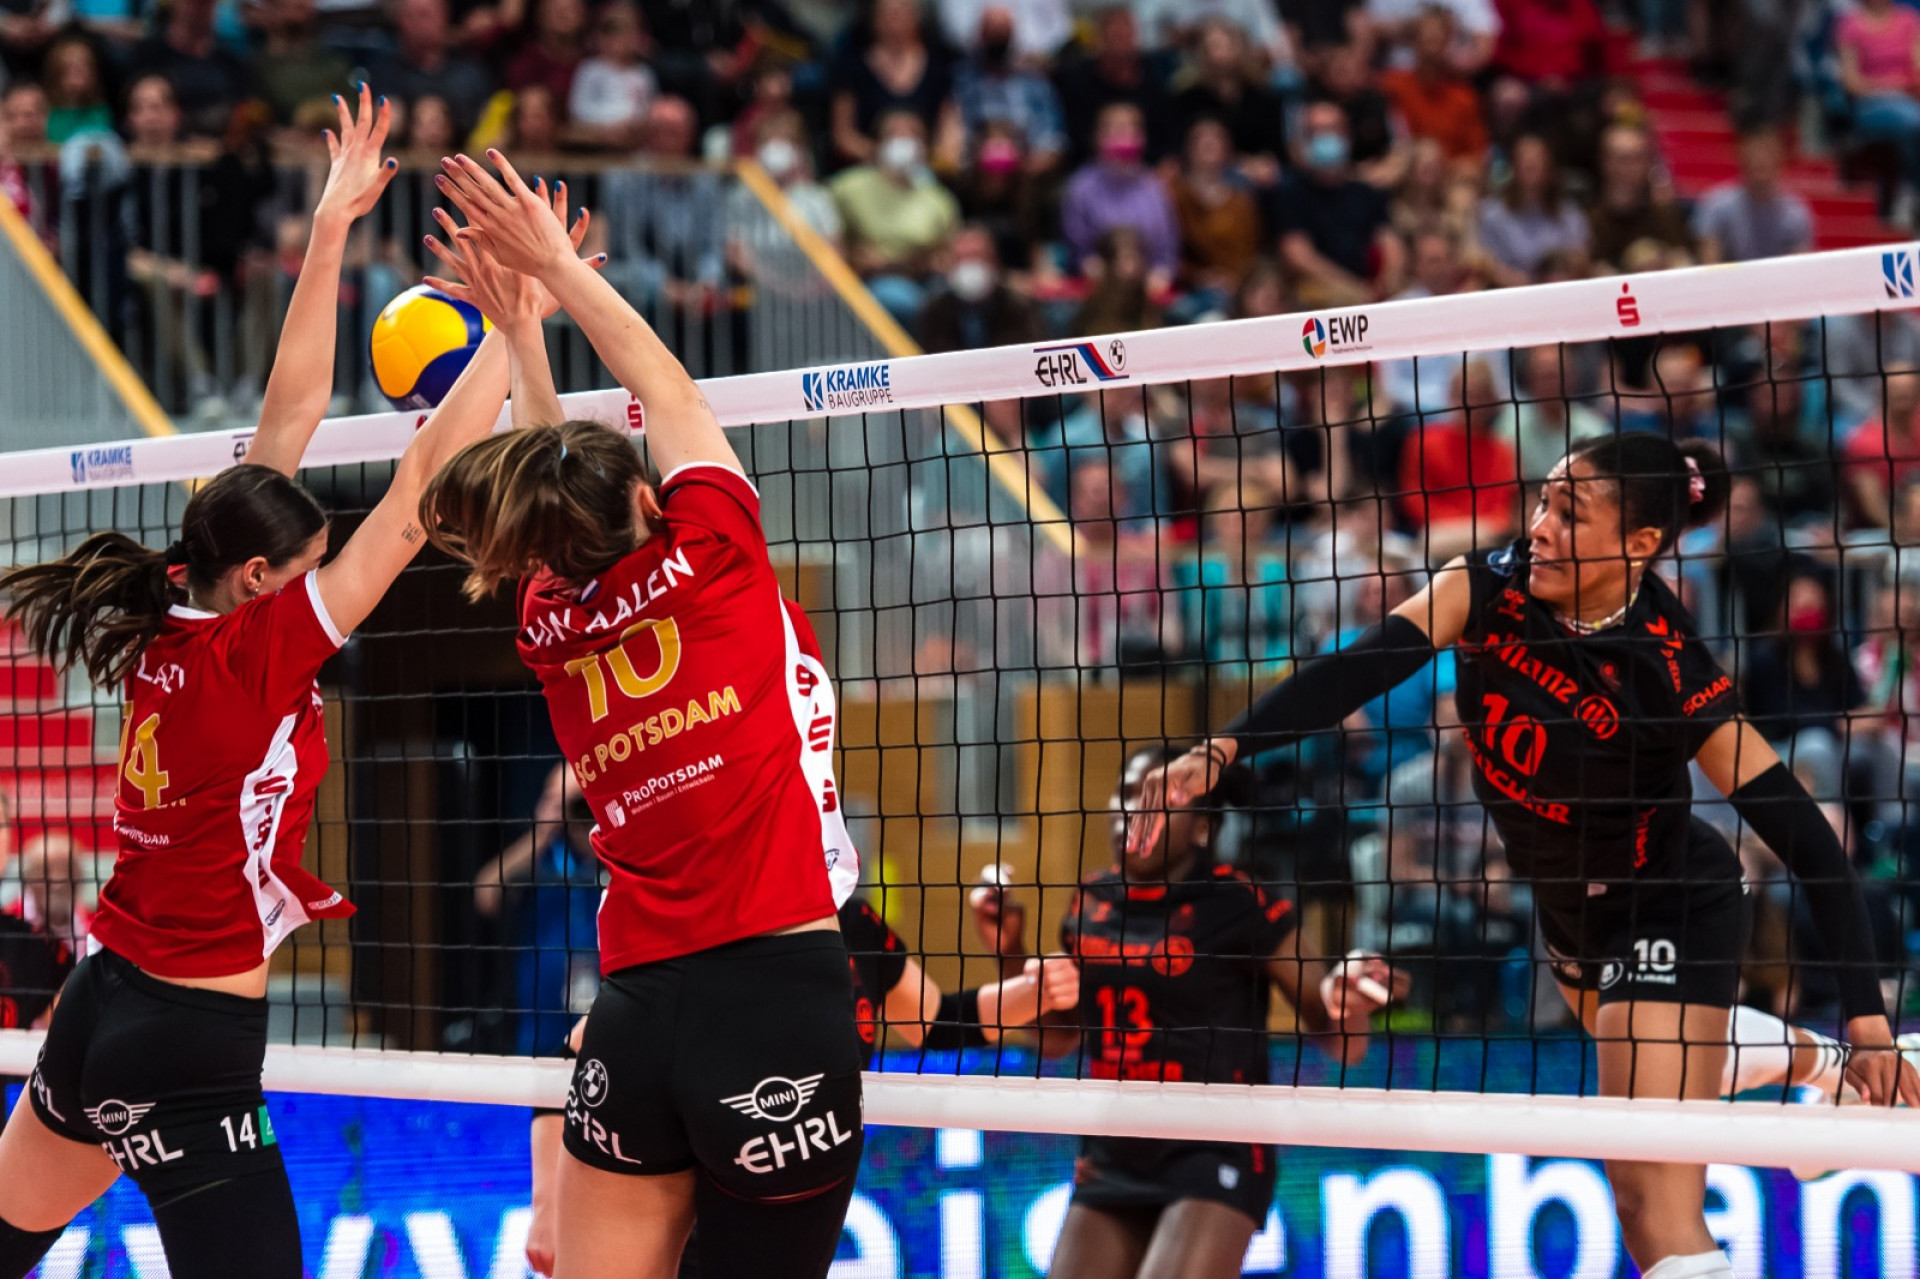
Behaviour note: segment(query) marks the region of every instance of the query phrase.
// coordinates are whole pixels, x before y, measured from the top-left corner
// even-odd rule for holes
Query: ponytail
[[[0,588],[12,596],[5,615],[22,626],[33,648],[65,668],[82,664],[95,686],[116,688],[130,676],[145,648],[160,632],[170,607],[187,599],[186,586],[210,593],[229,570],[259,557],[278,569],[302,553],[326,529],[326,515],[310,493],[282,473],[264,466],[241,464],[222,473],[196,491],[183,514],[181,538],[165,551],[155,551],[118,532],[95,533],[58,561],[15,569],[0,576]]]
[[[1662,436],[1646,433],[1626,433],[1597,439],[1575,448],[1568,461],[1581,461],[1593,472],[1594,478],[1614,482],[1623,531],[1652,528],[1662,535],[1656,556],[1672,548],[1683,531],[1707,525],[1725,509],[1730,491],[1731,477],[1719,452],[1706,440],[1690,440],[1677,444]]]
[[[183,597],[170,580],[166,553],[149,549],[118,531],[93,534],[60,560],[14,570],[0,578],[0,587],[12,595],[6,616],[21,625],[32,647],[64,667],[82,664],[95,686],[117,687],[129,677],[145,647],[159,634],[169,608]]]

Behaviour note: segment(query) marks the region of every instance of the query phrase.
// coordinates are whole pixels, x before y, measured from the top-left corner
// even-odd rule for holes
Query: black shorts
[[[1744,885],[1738,878],[1715,877],[1693,880],[1610,883],[1598,894],[1585,885],[1534,887],[1542,934],[1557,981],[1567,988],[1599,991],[1601,1004],[1641,1001],[1731,1007],[1736,1003],[1750,920]],[[1697,820],[1690,831],[1696,866],[1738,866],[1719,834]]]
[[[1193,1199],[1221,1203],[1246,1215],[1259,1227],[1264,1226],[1277,1184],[1276,1150],[1273,1146],[1209,1143],[1137,1138],[1086,1138],[1075,1166],[1073,1203],[1120,1214],[1143,1210],[1157,1211],[1180,1200]]]
[[[152,977],[112,952],[102,951],[82,960],[65,984],[28,1089],[35,1114],[52,1132],[78,1142],[98,1144],[149,1196],[257,1173],[282,1161],[262,1091],[261,1073],[267,1037],[267,1001],[175,985]]]
[[[860,1049],[846,949],[838,932],[814,931],[744,940],[674,959],[622,969],[606,978],[592,1006],[566,1106],[565,1149],[588,1166],[619,1174],[660,1176],[699,1166],[725,1190],[748,1200],[783,1198],[825,1189],[856,1174],[863,1145]]]

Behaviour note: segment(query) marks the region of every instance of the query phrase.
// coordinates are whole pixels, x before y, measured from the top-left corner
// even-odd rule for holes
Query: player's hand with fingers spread
[[[443,208],[431,211],[448,238],[444,241],[430,234],[424,238],[428,249],[462,278],[457,281],[435,276],[424,277],[426,283],[461,300],[471,302],[496,325],[506,329],[520,323],[537,324],[558,310],[556,299],[538,279],[500,265],[479,235],[459,226]],[[566,215],[566,184],[558,182],[550,198],[550,208],[562,226]],[[589,225],[589,214],[583,209],[567,236],[574,250],[583,242]],[[588,260],[596,269],[607,260],[602,253]],[[543,183],[535,188],[547,199]]]
[[[1912,1064],[1906,1061],[1896,1045],[1887,1020],[1884,1016],[1853,1017],[1848,1023],[1847,1034],[1850,1050],[1845,1072],[1846,1080],[1872,1105],[1890,1106],[1900,1103],[1920,1108],[1920,1077]]]
[[[316,221],[331,216],[351,221],[369,213],[397,171],[397,160],[382,157],[390,125],[390,106],[383,96],[376,101],[368,85],[362,83],[355,103],[336,94],[334,100],[338,114],[339,129],[324,131],[330,159],[329,174],[316,209]]]
[[[502,175],[497,179],[465,154],[442,160],[442,173],[435,179],[440,189],[467,219],[467,229],[504,267],[538,278],[558,268],[575,255],[563,223],[555,218],[548,199],[524,182],[502,154],[490,149],[486,154]]]
[[[1146,773],[1126,807],[1130,814],[1127,826],[1127,852],[1136,855],[1154,847],[1164,833],[1167,809],[1187,806],[1210,791],[1230,760],[1221,746],[1204,744]]]
[[[1080,980],[1078,963],[1071,957],[1063,953],[1055,953],[1042,958],[1031,958],[1026,961],[1023,975],[1036,982],[1039,992],[1039,1010],[1041,1014],[1078,1008],[1080,998]]]

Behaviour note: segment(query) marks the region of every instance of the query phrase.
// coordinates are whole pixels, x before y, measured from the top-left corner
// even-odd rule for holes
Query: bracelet
[[[1230,766],[1231,761],[1224,749],[1210,739],[1195,748],[1204,752],[1213,763],[1223,770]]]

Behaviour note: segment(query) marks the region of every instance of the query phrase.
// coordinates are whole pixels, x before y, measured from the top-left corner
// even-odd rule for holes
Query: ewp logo
[[[1327,347],[1327,334],[1323,323],[1317,318],[1309,318],[1302,327],[1302,344],[1307,354],[1315,360],[1324,357]]]
[[[1336,354],[1364,351],[1370,348],[1366,340],[1370,324],[1370,318],[1363,312],[1345,315],[1332,315],[1323,320],[1318,317],[1311,317],[1302,325],[1302,347],[1310,357],[1317,360],[1324,358],[1330,350]]]
[[[1916,261],[1920,255],[1911,249],[1890,251],[1882,253],[1882,271],[1885,294],[1888,298],[1910,299],[1916,297]]]

